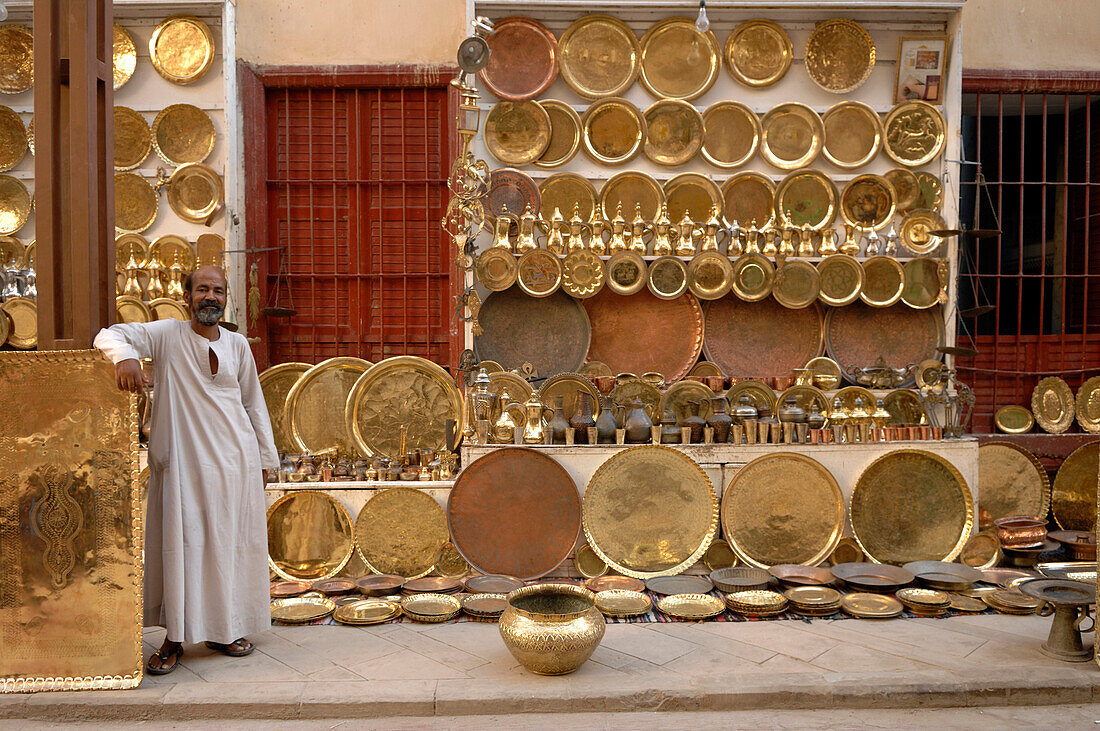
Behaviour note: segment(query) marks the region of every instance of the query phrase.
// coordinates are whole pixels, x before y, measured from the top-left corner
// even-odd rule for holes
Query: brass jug
[[[880,250],[880,240],[876,231],[872,230],[867,239],[867,243],[865,249],[865,256],[870,257],[878,255]]]
[[[813,240],[814,236],[814,231],[808,222],[803,224],[800,230],[799,243],[797,250],[797,256],[802,257],[811,257],[815,255],[815,248]]]
[[[667,210],[667,206],[662,205],[653,226],[654,237],[653,242],[653,252],[654,256],[670,256],[673,252],[673,246],[670,237],[670,233],[672,226]]]
[[[507,205],[502,205],[501,212],[496,218],[494,224],[494,234],[491,246],[506,248],[512,251],[512,245],[510,239],[510,228],[512,224],[517,222],[516,218],[508,213]]]
[[[514,251],[521,254],[536,249],[535,234],[536,218],[529,203],[520,218],[518,235]],[[561,242],[561,233],[558,227],[562,224],[563,219],[559,210],[555,209],[551,222],[551,238],[556,235],[559,248],[563,248]]]
[[[761,250],[759,245],[760,235],[760,231],[757,227],[757,223],[754,218],[746,234],[746,242],[743,254],[760,254]]]
[[[683,216],[677,227],[677,235],[675,249],[675,254],[678,256],[690,257],[696,253],[695,239],[696,226],[686,211]]]
[[[652,437],[651,430],[653,423],[645,409],[640,398],[635,397],[624,410],[622,421],[622,427],[625,431],[625,442],[630,443],[644,443],[650,441]]]
[[[719,247],[718,236],[719,232],[726,231],[723,227],[718,215],[718,207],[712,206],[710,210],[710,215],[708,219],[702,226],[702,241],[700,247],[700,251],[718,251]]]
[[[138,276],[142,270],[131,252],[131,255],[125,266],[126,278],[122,293],[123,295],[134,296],[140,299],[143,295],[142,290]]]
[[[630,234],[627,240],[627,245],[630,250],[644,256],[647,250],[646,236],[652,229],[649,223],[642,218],[640,204],[636,204],[634,218],[631,224]]]
[[[590,236],[588,243],[588,247],[591,252],[597,255],[605,255],[607,252],[607,245],[604,239],[604,233],[609,231],[611,227],[611,223],[600,217],[598,210],[594,210],[589,224]],[[579,210],[579,204],[575,204],[575,217]]]
[[[178,252],[173,255],[173,261],[169,268],[169,280],[166,295],[181,302],[184,298],[183,281],[185,274],[182,265],[180,264]]]
[[[622,205],[621,202],[616,205],[616,213],[611,222],[611,235],[608,247],[608,253],[613,254],[627,249],[627,243],[624,234],[626,227],[626,222],[622,215]]]
[[[898,251],[898,234],[892,226],[886,238],[886,241],[883,252],[887,256],[896,256]]]
[[[500,397],[500,414],[493,426],[492,434],[497,443],[513,443],[516,427],[526,427],[526,411],[524,405],[514,401],[509,400],[506,391],[502,390]]]
[[[744,232],[736,219],[728,231],[729,236],[727,248],[727,254],[729,258],[733,259],[740,256],[743,252],[744,242],[743,244]]]
[[[819,256],[828,256],[838,252],[837,244],[838,240],[838,236],[835,229],[830,228],[821,232],[822,237],[818,249]]]
[[[778,248],[775,241],[779,237],[779,233],[774,227],[770,227],[761,232],[764,242],[760,253],[767,257],[774,257],[778,252]]]
[[[473,405],[473,414],[475,422],[491,419],[498,400],[498,395],[490,390],[491,381],[485,368],[481,368],[474,381],[474,389],[470,399]]]
[[[852,256],[858,256],[860,249],[860,241],[857,237],[857,235],[861,237],[861,231],[858,227],[851,224],[844,224],[845,234],[845,239],[840,248],[840,253],[846,254]]]
[[[776,253],[781,256],[786,257],[795,256],[796,250],[793,241],[794,233],[798,230],[791,222],[791,215],[789,209],[787,212],[787,223],[783,225],[781,240]]]
[[[591,227],[580,218],[579,211],[579,204],[575,203],[572,216],[569,222],[569,234],[567,250],[570,252],[582,250],[588,247],[584,238],[585,231],[591,231]],[[548,250],[550,245],[548,241]]]
[[[148,282],[146,288],[147,299],[151,301],[165,296],[165,288],[162,280],[163,270],[158,258],[151,257],[146,263],[146,270],[148,274]],[[127,287],[129,284],[129,280],[127,280]]]

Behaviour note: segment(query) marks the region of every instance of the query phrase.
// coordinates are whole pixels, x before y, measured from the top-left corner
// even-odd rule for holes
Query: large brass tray
[[[892,222],[896,209],[896,193],[887,179],[882,176],[873,174],[864,174],[854,178],[847,184],[841,197],[840,210],[845,222],[866,229],[880,230]]]
[[[633,103],[618,97],[607,97],[594,102],[587,108],[581,120],[583,145],[586,153],[595,161],[604,165],[621,165],[635,157],[642,148],[647,136],[647,126],[645,117]]]
[[[0,93],[15,94],[24,92],[32,88],[34,79],[33,47],[33,35],[30,29],[22,25],[6,24],[0,27],[0,48],[5,49],[0,59]]]
[[[205,224],[220,210],[224,197],[223,183],[220,175],[207,165],[200,163],[193,163],[179,166],[172,174],[167,184],[167,196],[170,208],[183,220],[193,223]]]
[[[512,101],[523,101],[536,98],[549,88],[558,75],[557,40],[547,28],[534,19],[520,16],[512,16],[495,21],[494,31],[487,40],[491,53],[488,64],[476,75],[488,91],[500,99]]]
[[[809,360],[822,354],[822,310],[817,304],[798,310],[789,309],[770,299],[757,302],[745,302],[734,296],[729,295],[721,299],[709,302],[706,309],[704,349],[707,359],[719,365],[725,374],[740,377],[770,377],[789,374],[792,369],[803,367]]]
[[[498,395],[505,391],[512,399],[522,404],[535,392],[531,383],[520,376],[509,371],[497,371],[489,374],[490,383],[488,387],[490,391]]]
[[[491,154],[506,165],[527,165],[539,159],[548,148],[551,138],[551,122],[549,114],[537,101],[500,101],[492,107],[485,120],[484,139],[486,146]]]
[[[1096,521],[1096,500],[1098,465],[1100,461],[1100,442],[1091,442],[1076,449],[1064,462],[1056,475],[1051,498],[1051,511],[1058,526],[1064,530],[1095,531]]]
[[[805,52],[806,67],[811,79],[824,90],[835,93],[847,93],[859,88],[869,77],[876,61],[876,47],[870,35],[860,24],[850,20],[839,18],[817,23],[808,40]]]
[[[881,147],[883,133],[881,121],[874,109],[864,103],[853,101],[845,101],[832,106],[822,117],[825,133],[823,153],[828,160],[839,167],[847,169],[859,168],[871,162],[878,153]]]
[[[792,386],[781,393],[776,398],[777,408],[782,408],[788,397],[794,397],[796,404],[808,414],[812,406],[816,405],[822,415],[828,416],[830,412],[830,399],[822,390],[812,385],[806,384]],[[873,396],[871,401],[868,405],[873,407]],[[780,418],[780,422],[788,420]],[[837,395],[841,394],[844,388]]]
[[[718,528],[718,501],[711,482],[703,471],[692,459],[670,448],[656,445],[645,445],[618,452],[597,469],[586,487],[582,512],[585,537],[594,551],[619,573],[642,579],[682,573],[704,554]]]
[[[1057,434],[1064,433],[1072,425],[1075,414],[1075,403],[1072,392],[1064,380],[1058,377],[1052,376],[1040,380],[1033,390],[1031,400],[1031,410],[1036,420],[1045,432]]]
[[[945,302],[948,283],[946,279],[948,265],[947,260],[918,257],[908,261],[903,265],[904,283],[901,299],[904,303],[915,309],[925,309]]]
[[[724,220],[729,227],[736,223],[747,231],[753,224],[760,229],[770,226],[775,219],[775,186],[770,177],[754,171],[745,171],[731,176],[722,184],[721,189],[724,201]]]
[[[1095,376],[1084,381],[1077,391],[1075,402],[1076,417],[1079,425],[1083,431],[1090,433],[1100,432],[1100,376]]]
[[[288,362],[272,366],[259,374],[259,381],[266,403],[276,446],[280,452],[295,453],[299,448],[294,440],[285,417],[285,405],[287,395],[298,380],[311,367],[308,363]]]
[[[823,303],[834,306],[848,305],[857,300],[862,289],[864,277],[864,269],[856,258],[843,254],[834,254],[824,258],[818,265],[820,285],[819,298]]]
[[[215,45],[212,31],[206,23],[196,17],[184,15],[177,15],[165,19],[154,29],[149,42],[150,58],[155,69],[163,77],[174,84],[187,85],[196,82],[208,72],[215,55]]]
[[[781,182],[775,192],[775,213],[780,224],[800,227],[807,223],[815,230],[831,227],[837,216],[839,196],[835,185],[828,176],[816,169],[807,168],[789,173]]]
[[[574,92],[587,99],[621,95],[634,83],[640,70],[641,48],[637,36],[623,21],[609,15],[589,14],[577,19],[564,31],[558,42],[558,59],[561,77]]]
[[[0,172],[9,170],[19,164],[28,150],[27,132],[19,115],[10,108],[5,106],[0,106]]]
[[[370,362],[358,358],[342,356],[325,360],[306,371],[291,388],[286,397],[284,420],[300,452],[308,451],[314,453],[334,447],[348,454],[355,454],[357,447],[340,414],[344,411],[350,391],[357,380],[371,366]]]
[[[140,175],[134,173],[126,172],[115,174],[115,229],[120,232],[141,232],[147,230],[155,220],[159,209],[158,197],[152,185]],[[8,206],[4,205],[4,214],[0,214],[0,233],[9,233],[6,223]],[[7,197],[2,194],[10,188],[0,181],[0,197]],[[29,214],[29,193],[26,193],[26,208]]]
[[[315,490],[294,490],[278,499],[267,511],[267,532],[270,569],[286,580],[319,580],[333,577],[345,566],[354,551],[353,530],[351,520],[345,508],[331,496]]]
[[[787,73],[793,60],[793,48],[790,37],[782,27],[772,21],[763,19],[752,19],[739,24],[728,37],[723,54],[726,66],[731,75],[742,84],[752,87],[766,87],[776,83]]]
[[[731,101],[721,101],[710,105],[702,115],[704,129],[702,155],[710,164],[723,168],[736,168],[746,163],[755,153],[759,143],[761,131],[759,119],[749,107],[739,102]]]
[[[850,516],[853,533],[867,556],[876,562],[898,565],[921,560],[952,561],[957,557],[970,534],[974,519],[972,498],[966,481],[950,462],[930,452],[906,449],[892,452],[875,460],[858,478],[851,497]]]
[[[942,313],[936,309],[914,310],[901,304],[886,308],[874,308],[862,303],[854,303],[845,307],[831,309],[825,319],[825,346],[830,356],[844,369],[851,365],[862,367],[875,363],[881,355],[889,366],[899,368],[938,356],[936,348],[944,344],[945,332]]]
[[[790,102],[773,107],[763,117],[760,123],[762,128],[760,147],[762,157],[771,165],[784,170],[793,170],[810,165],[819,155],[823,145],[825,130],[820,117],[812,108],[800,103]]]
[[[942,152],[946,139],[946,122],[941,112],[934,106],[923,101],[915,100],[901,103],[893,108],[887,115],[884,124],[884,145],[887,155],[899,164],[911,167],[917,167],[932,161]]]
[[[656,164],[668,167],[677,167],[690,161],[698,154],[703,144],[704,126],[702,117],[692,104],[681,100],[665,99],[656,102],[646,109],[644,115],[646,123],[646,136],[643,148],[645,156]]]
[[[775,392],[771,387],[759,380],[743,379],[730,388],[725,395],[730,405],[731,412],[740,402],[740,397],[744,395],[748,396],[750,403],[762,413],[766,410],[769,415],[774,415],[777,407],[777,397]]]
[[[152,144],[150,126],[141,114],[130,108],[123,106],[114,106],[114,167],[116,171],[130,170],[137,167],[148,157]],[[20,132],[24,132],[20,121]]]
[[[216,134],[214,124],[207,113],[194,105],[186,104],[174,104],[162,110],[155,118],[152,125],[152,141],[155,151],[166,163],[176,166],[185,164],[203,162],[210,154],[215,146]]]
[[[570,218],[576,205],[582,221],[590,221],[594,211],[597,211],[597,194],[595,188],[587,178],[572,172],[560,172],[547,177],[539,186],[541,198],[541,217],[549,221],[555,210],[559,210],[566,219]]]
[[[644,220],[653,221],[657,216],[658,210],[665,201],[665,194],[661,185],[649,175],[641,172],[629,171],[617,174],[606,181],[602,187],[599,196],[600,208],[605,219],[613,220],[621,204],[621,215],[629,223],[635,215],[636,206],[640,206],[640,213]]]
[[[1050,483],[1046,470],[1036,457],[1026,448],[1007,442],[987,442],[979,445],[978,460],[979,488],[978,525],[981,530],[991,528],[995,520],[1012,516],[1026,516],[1045,519],[1050,504]]]
[[[154,299],[149,302],[149,307],[156,320],[171,319],[175,319],[188,322],[191,318],[188,308],[177,300],[169,298],[162,297]]]
[[[436,500],[425,492],[411,488],[393,488],[377,492],[366,503],[356,518],[354,530],[355,547],[360,557],[373,573],[402,576],[407,579],[421,578],[431,572],[440,549],[449,539],[444,510]]]
[[[516,286],[502,292],[493,292],[485,300],[478,316],[484,333],[474,337],[474,350],[480,360],[495,360],[507,369],[517,368],[530,361],[542,378],[564,372],[576,372],[584,362],[592,337],[593,329],[584,306],[560,290],[546,298],[530,298]]]
[[[136,49],[133,38],[127,29],[117,23],[113,23],[113,90],[116,91],[126,84],[132,76],[136,67]]]
[[[542,168],[555,168],[570,162],[580,149],[581,127],[580,115],[570,106],[558,100],[546,99],[538,103],[546,112],[550,121],[550,136],[545,151],[533,163]],[[562,214],[569,214],[571,208]]]
[[[5,174],[0,176],[0,235],[6,235],[13,234],[20,230],[26,222],[32,209],[32,197],[25,184],[17,178]],[[154,198],[154,213],[155,217],[155,196]]]
[[[116,311],[119,322],[126,323],[146,323],[151,322],[155,319],[152,312],[147,304],[137,297],[125,295],[116,296]]]
[[[580,531],[581,501],[576,485],[564,468],[549,456],[528,448],[515,447],[491,452],[474,461],[461,471],[449,495],[447,509],[448,526],[454,545],[472,567],[484,574],[503,574],[526,580],[544,576],[563,562],[574,548]]]
[[[673,17],[659,21],[649,28],[641,39],[642,58],[640,80],[643,87],[656,98],[692,100],[706,93],[714,84],[720,69],[720,50],[713,32],[699,32],[695,27],[695,20],[691,18]]]
[[[667,209],[670,219],[675,223],[681,222],[685,212],[698,227],[710,218],[712,208],[716,209],[720,217],[723,212],[723,197],[718,187],[709,176],[692,172],[684,172],[671,177],[664,185]]]

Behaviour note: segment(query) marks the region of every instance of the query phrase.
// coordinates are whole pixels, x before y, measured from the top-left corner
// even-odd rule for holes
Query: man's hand
[[[116,383],[120,390],[136,393],[141,393],[145,386],[152,385],[150,380],[145,376],[140,362],[136,359],[127,359],[116,364]]]

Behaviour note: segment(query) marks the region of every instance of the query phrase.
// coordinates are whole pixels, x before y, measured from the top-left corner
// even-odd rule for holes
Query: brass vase
[[[499,621],[499,630],[506,646],[519,663],[531,672],[542,675],[560,675],[575,671],[589,658],[601,641],[605,632],[605,618],[595,606],[595,594],[582,587],[568,584],[536,584],[518,589],[510,593],[507,598],[508,605]]]
[[[592,414],[591,396],[587,391],[581,390],[576,393],[576,403],[574,412],[569,420],[569,425],[576,430],[575,438],[575,442],[581,444],[587,444],[587,428],[596,426],[596,422]]]
[[[709,399],[713,410],[705,423],[714,430],[714,440],[718,443],[726,443],[733,420],[727,412],[728,401],[722,396],[716,396]]]

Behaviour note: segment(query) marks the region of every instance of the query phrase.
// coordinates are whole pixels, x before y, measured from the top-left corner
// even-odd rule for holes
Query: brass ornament
[[[287,453],[295,453],[300,449],[294,440],[285,417],[286,398],[293,386],[311,366],[307,363],[295,362],[287,362],[271,366],[259,374],[259,381],[268,411],[275,443],[278,450]]]
[[[926,209],[917,209],[909,212],[903,220],[899,235],[899,239],[903,246],[914,254],[921,256],[929,255],[935,252],[943,242],[942,238],[932,235],[930,231],[946,229],[946,223],[940,214],[934,211]]]
[[[887,155],[896,162],[907,167],[918,167],[932,161],[942,152],[946,138],[946,123],[942,114],[936,107],[923,101],[916,100],[900,103],[888,113],[884,122],[884,145]]]
[[[763,19],[752,19],[742,23],[735,28],[726,41],[723,57],[729,73],[739,82],[747,86],[759,88],[773,85],[785,76],[793,60],[793,48],[790,37],[782,27],[772,21]]]
[[[114,106],[114,167],[117,172],[136,168],[148,157],[152,144],[150,127],[143,116],[134,110],[123,106]]]
[[[0,56],[0,93],[11,94],[18,94],[29,90],[33,87],[34,77],[33,46],[33,35],[30,29],[22,25],[6,24],[0,27],[0,48],[4,49],[4,53]]]
[[[703,157],[711,164],[721,168],[732,169],[745,164],[755,153],[758,147],[761,134],[760,122],[756,114],[747,105],[733,101],[719,101],[710,106],[702,113],[703,127],[703,145],[701,151]]]
[[[979,446],[978,457],[979,493],[978,528],[983,529],[992,529],[995,520],[1012,516],[1027,516],[1045,520],[1050,505],[1050,482],[1046,470],[1033,453],[1025,448],[1009,442],[984,442]]]
[[[828,176],[816,169],[806,168],[789,173],[780,183],[775,192],[775,209],[778,221],[781,225],[799,227],[808,223],[814,231],[831,227],[837,217],[839,198],[836,187]]]
[[[677,167],[690,161],[698,154],[703,144],[704,126],[702,117],[692,104],[685,101],[673,99],[664,99],[654,103],[645,111],[646,133],[643,149],[645,156],[653,163],[668,167]]]
[[[688,266],[688,285],[692,292],[701,300],[712,300],[721,298],[729,292],[733,282],[733,268],[728,258],[718,251],[702,251],[695,255]]]
[[[597,193],[592,183],[586,178],[574,172],[560,172],[547,177],[539,186],[541,201],[541,217],[548,222],[556,209],[568,217],[577,205],[580,217],[585,221],[591,220],[593,212],[597,211]]]
[[[19,231],[25,224],[30,214],[32,207],[32,197],[25,184],[21,180],[3,173],[0,177],[0,235],[10,235]]]
[[[154,29],[149,42],[149,53],[153,66],[162,77],[171,82],[180,85],[192,84],[202,78],[210,68],[215,55],[215,45],[213,33],[208,25],[197,17],[182,15],[177,15],[165,19]]]
[[[820,286],[818,296],[823,303],[834,306],[843,306],[851,303],[858,299],[863,286],[864,269],[856,258],[843,254],[833,254],[822,259],[818,266]]]
[[[735,222],[743,229],[749,229],[754,222],[759,229],[763,229],[772,224],[775,219],[775,196],[776,188],[770,177],[754,171],[745,171],[731,176],[722,184],[721,189],[724,203],[723,210],[723,217],[727,226],[733,226]]]
[[[174,104],[160,111],[155,118],[151,127],[153,147],[159,157],[170,165],[177,166],[189,163],[201,163],[211,154],[215,144],[216,134],[213,122],[207,113],[195,106],[188,104]]]
[[[140,298],[127,295],[116,296],[116,310],[119,321],[123,323],[146,323],[151,322],[155,319],[151,310]]]
[[[538,97],[552,85],[558,75],[557,40],[549,30],[536,20],[521,16],[510,16],[496,21],[493,33],[486,39],[491,53],[487,65],[476,74],[478,78],[489,92],[500,99],[511,101],[527,101]]]
[[[772,293],[773,297],[782,305],[790,309],[801,309],[811,305],[818,299],[820,291],[820,279],[818,269],[811,263],[804,260],[795,259],[787,261],[776,270]]]
[[[495,246],[485,250],[478,255],[475,266],[475,271],[481,285],[492,292],[504,291],[508,289],[515,283],[518,272],[518,263],[511,249]]]
[[[695,224],[701,224],[709,219],[712,208],[717,209],[719,215],[722,215],[724,201],[721,191],[709,176],[693,172],[684,172],[671,177],[664,185],[665,203],[670,220],[675,224],[679,223],[686,213]]]
[[[548,143],[544,152],[532,163],[541,168],[555,168],[570,162],[580,149],[581,127],[581,118],[571,106],[558,100],[547,99],[537,102],[548,114],[550,122],[550,133]]]
[[[345,420],[333,416],[344,412],[350,391],[360,376],[371,366],[370,362],[354,357],[340,356],[328,359],[312,367],[301,376],[288,393],[286,398],[284,420],[299,451],[315,453],[334,447],[348,454],[356,453],[357,447],[346,427]]]
[[[1061,434],[1068,430],[1073,422],[1076,409],[1072,392],[1064,380],[1058,377],[1048,377],[1040,380],[1033,390],[1031,400],[1031,411],[1042,429],[1048,433]]]
[[[172,174],[166,187],[169,205],[179,218],[189,222],[203,224],[208,222],[221,208],[224,198],[224,189],[221,176],[207,165],[200,163],[192,163],[179,166]]]
[[[516,265],[516,280],[521,290],[533,297],[545,297],[551,295],[561,286],[563,279],[563,270],[562,261],[554,254],[544,249],[534,249],[523,254],[519,259]]]
[[[136,47],[132,36],[127,29],[115,22],[113,26],[113,90],[116,91],[126,84],[132,76],[136,67]]]
[[[1096,503],[1098,462],[1100,462],[1100,442],[1092,442],[1079,447],[1066,458],[1055,477],[1051,498],[1051,511],[1057,525],[1061,530],[1095,531],[1096,523]]]
[[[947,260],[919,257],[907,261],[903,266],[904,284],[901,298],[904,303],[915,309],[926,309],[946,301],[946,276]]]
[[[582,117],[582,141],[586,154],[595,161],[604,165],[621,165],[634,158],[642,148],[647,136],[647,127],[645,118],[635,105],[625,99],[617,97],[607,97],[594,102],[589,106]]]
[[[860,102],[844,101],[833,106],[821,116],[825,132],[823,153],[828,160],[839,167],[846,169],[855,169],[870,163],[877,155],[881,147],[883,134],[881,120],[873,108]]]
[[[435,568],[435,560],[440,550],[449,540],[445,513],[440,504],[428,494],[418,489],[397,487],[377,492],[366,503],[355,520],[354,533],[355,548],[362,560],[373,573],[390,574],[412,579],[424,577]]]
[[[635,252],[627,250],[622,250],[611,256],[607,264],[607,287],[613,292],[619,295],[632,295],[645,288],[648,278],[647,266],[643,258]]]
[[[860,24],[850,20],[839,18],[817,23],[807,42],[805,53],[805,60],[807,71],[812,81],[826,91],[834,93],[848,93],[860,87],[869,77],[876,61],[876,48],[871,36]]]
[[[931,173],[922,171],[915,174],[919,185],[920,192],[918,201],[915,207],[932,210],[937,212],[941,210],[943,199],[943,186],[938,177]]]
[[[8,107],[0,105],[0,172],[12,169],[22,160],[26,153],[28,148],[27,134],[22,121],[18,114]]]
[[[853,178],[847,185],[841,196],[840,211],[845,222],[863,229],[881,230],[892,221],[896,210],[896,195],[891,184],[882,176],[871,174],[864,174]]]
[[[897,208],[898,214],[905,215],[919,207],[931,207],[920,205],[921,199],[921,188],[919,179],[912,171],[906,168],[892,168],[883,175],[895,189]]]
[[[603,288],[606,280],[606,274],[604,262],[599,256],[586,249],[579,249],[571,252],[567,255],[562,263],[562,289],[571,296],[578,299],[586,299],[595,295]]]
[[[0,308],[10,320],[10,329],[6,340],[7,344],[17,349],[23,350],[35,348],[38,340],[37,327],[37,306],[35,300],[25,297],[12,297],[0,304]]]
[[[904,287],[904,271],[901,264],[893,257],[881,255],[865,259],[862,265],[864,270],[864,282],[859,297],[867,304],[873,307],[882,308],[888,307],[898,302],[901,298]]]
[[[623,21],[609,15],[588,14],[573,22],[564,32],[558,42],[558,59],[561,77],[572,90],[586,99],[595,99],[606,96],[619,96],[633,85],[640,71],[641,47],[637,36]]]
[[[762,300],[772,293],[775,279],[775,268],[771,261],[760,254],[744,254],[736,260],[732,266],[731,288],[738,298],[747,302],[752,302]]]
[[[1078,389],[1075,400],[1076,416],[1079,425],[1083,431],[1090,433],[1100,433],[1100,377],[1095,376],[1086,380]]]
[[[995,415],[995,424],[1001,432],[1012,434],[1020,434],[1029,432],[1033,428],[1035,420],[1031,412],[1026,408],[1014,404],[1000,408]]]
[[[706,93],[716,81],[720,68],[720,51],[715,35],[711,31],[699,32],[695,27],[695,20],[691,18],[673,17],[659,21],[649,28],[641,39],[641,71],[639,80],[646,91],[656,98],[682,99],[690,101]]]
[[[646,445],[619,451],[599,467],[587,485],[582,506],[582,521],[585,537],[595,552],[619,573],[641,579],[682,573],[699,559],[710,545],[718,526],[718,501],[712,485],[704,472],[692,459],[670,448],[656,445]]]
[[[800,103],[792,102],[773,107],[761,119],[761,133],[760,152],[766,162],[782,170],[793,170],[810,165],[822,151],[825,131],[821,118],[812,108]]]
[[[551,137],[551,122],[549,114],[537,101],[498,101],[486,117],[484,128],[484,141],[490,153],[506,165],[527,165],[539,159],[548,147]]]
[[[277,575],[286,580],[321,580],[333,577],[345,566],[354,551],[353,529],[351,520],[345,508],[334,498],[322,492],[311,490],[295,490],[278,499],[267,511],[267,527],[269,566]]]
[[[652,176],[642,172],[628,171],[617,174],[606,181],[600,191],[599,202],[604,218],[609,221],[613,219],[621,206],[621,215],[629,221],[639,205],[643,220],[650,221],[656,219],[660,208],[666,201],[664,189]]]

